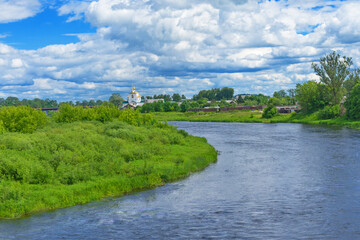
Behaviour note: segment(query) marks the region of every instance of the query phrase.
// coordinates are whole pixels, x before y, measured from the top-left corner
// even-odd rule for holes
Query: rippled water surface
[[[212,165],[202,172],[194,174],[185,180],[152,190],[114,199],[33,215],[27,218],[15,220],[0,220],[0,239],[209,239],[213,238],[224,239],[360,239],[360,131],[342,128],[331,128],[294,124],[201,123],[171,122],[192,134],[205,137],[220,153],[217,163]]]

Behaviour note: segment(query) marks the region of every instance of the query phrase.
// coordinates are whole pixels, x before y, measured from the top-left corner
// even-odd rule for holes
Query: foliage
[[[353,88],[351,91],[349,98],[346,100],[345,104],[346,110],[346,114],[348,118],[348,119],[355,120],[359,120],[360,118],[360,83],[357,83]]]
[[[264,109],[262,116],[262,118],[270,118],[274,117],[277,113],[277,109],[274,105],[270,104]]]
[[[182,112],[186,112],[189,108],[190,110],[190,105],[189,101],[183,101],[180,106],[180,111]]]
[[[342,97],[342,90],[343,84],[346,79],[350,73],[350,68],[352,64],[352,59],[344,56],[341,58],[340,54],[337,55],[335,51],[321,58],[320,59],[320,65],[312,63],[312,67],[316,74],[320,77],[320,81],[325,84],[329,88],[331,99],[333,105],[339,104]]]
[[[320,83],[316,83],[315,81],[309,81],[302,84],[297,84],[296,89],[296,99],[299,103],[301,106],[303,112],[306,113],[311,113],[323,108],[329,103],[329,97],[328,99],[329,94],[327,86],[324,85]]]
[[[213,147],[207,144],[205,139],[190,136],[185,132],[163,123],[158,123],[145,127],[130,125],[123,121],[115,121],[104,123],[93,122],[56,123],[30,134],[7,133],[0,136],[0,217],[15,217],[37,211],[81,204],[108,196],[123,194],[144,189],[152,188],[177,179],[185,177],[191,172],[200,170],[216,160],[216,153]]]
[[[171,96],[168,94],[162,94],[158,95],[154,95],[153,98],[154,99],[162,99],[165,101],[163,102],[171,101]]]
[[[30,133],[41,127],[45,126],[48,122],[48,119],[45,113],[44,113],[39,110],[35,110],[29,107],[23,106],[16,107],[12,106],[13,107],[4,107],[0,108],[0,132],[13,132]]]
[[[287,92],[286,94],[285,90],[279,90],[281,91],[276,91],[273,93],[273,97],[280,99],[285,98],[287,96]]]
[[[121,107],[124,100],[121,96],[121,95],[117,93],[114,93],[110,96],[109,101],[109,102],[113,104],[115,107],[119,108]]]
[[[175,102],[180,102],[182,99],[183,98],[179,95],[181,94],[175,93],[172,95],[172,100]]]
[[[216,88],[209,90],[201,90],[198,94],[193,96],[193,100],[197,101],[197,100],[206,98],[208,100],[216,100],[218,101],[223,99],[228,100],[233,99],[234,89],[232,88],[225,87],[221,89],[217,88]]]
[[[167,101],[168,102],[157,101],[159,102],[148,103],[144,104],[140,109],[141,114],[142,113],[159,112],[167,112],[176,111],[180,111],[180,107],[179,107],[178,103],[174,102],[174,103]]]
[[[268,104],[272,104],[273,106],[277,106],[282,105],[282,101],[278,98],[277,97],[273,97],[269,99]]]
[[[236,122],[259,123],[298,123],[315,124],[330,125],[343,126],[360,129],[360,120],[348,120],[343,117],[339,117],[331,119],[320,120],[318,116],[318,112],[307,114],[303,113],[279,114],[270,119],[262,118],[262,114],[258,111],[227,111],[221,112],[208,112],[204,113],[190,112],[183,113],[179,112],[159,113],[155,113],[154,116],[155,119],[161,121],[183,121],[206,122]]]
[[[347,93],[348,98],[349,97],[352,89],[358,83],[360,83],[360,69],[356,69],[350,73],[349,78],[345,81],[344,82],[344,87]]]
[[[268,99],[270,100],[268,101],[276,106],[283,105],[294,105],[295,103],[295,89],[289,89],[288,92],[290,94],[287,94],[285,90],[275,91],[272,98]]]
[[[244,99],[243,103],[240,104],[244,105],[266,105],[268,102],[269,97],[262,94],[257,94],[259,95],[252,94],[254,95],[246,95],[244,98]]]
[[[325,108],[319,111],[318,114],[318,118],[321,119],[332,119],[340,116],[340,105],[336,105],[332,106],[325,106]]]

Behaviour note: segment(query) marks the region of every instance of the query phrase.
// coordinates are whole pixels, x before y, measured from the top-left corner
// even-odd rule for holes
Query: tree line
[[[320,58],[319,64],[313,62],[312,68],[321,81],[310,80],[302,84],[297,84],[295,91],[295,96],[302,108],[302,112],[308,114],[318,112],[318,117],[321,119],[325,119],[334,118],[343,115],[352,120],[360,119],[360,70],[356,68],[354,69],[351,68],[353,64],[352,58],[344,56],[342,57],[335,51]]]

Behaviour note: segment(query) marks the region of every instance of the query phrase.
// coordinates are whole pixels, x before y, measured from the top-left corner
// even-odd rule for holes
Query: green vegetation
[[[277,114],[277,110],[275,106],[274,108],[274,105],[270,104],[264,109],[262,116],[262,118],[266,118],[268,119],[273,117]]]
[[[0,183],[0,217],[5,218],[17,217],[39,211],[47,210],[87,203],[105,197],[116,196],[162,185],[168,182],[186,177],[192,172],[201,170],[216,160],[216,151],[202,138],[190,136],[184,131],[163,123],[154,121],[150,115],[131,110],[127,111],[121,111],[111,106],[104,106],[92,109],[79,108],[69,105],[64,105],[45,126],[40,124],[36,131],[32,126],[30,131],[10,132],[7,126],[9,120],[5,118],[0,121]],[[24,107],[18,107],[10,110],[21,113],[24,111]],[[30,119],[24,114],[25,119]],[[0,111],[8,111],[8,108]]]
[[[262,118],[262,112],[258,111],[225,111],[223,112],[189,112],[183,113],[179,112],[159,113],[154,113],[154,118],[161,121],[182,121],[205,122],[235,122],[258,123],[296,123],[313,124],[336,125],[349,127],[354,128],[360,128],[360,121],[349,120],[345,117],[339,117],[331,119],[321,119],[319,116],[319,111],[311,114],[298,113],[286,114],[277,114],[271,118]]]
[[[348,119],[357,120],[359,120],[360,118],[360,82],[358,82],[353,88],[351,91],[349,98],[345,103],[345,104],[347,111],[347,115]]]
[[[234,89],[232,88],[225,87],[221,89],[217,88],[216,88],[209,90],[202,90],[197,94],[193,96],[193,100],[197,101],[198,100],[202,99],[206,99],[210,101],[212,100],[216,100],[219,101],[223,99],[229,100],[233,98],[234,93]]]
[[[343,90],[342,92],[344,82],[350,74],[350,68],[353,63],[352,59],[344,56],[341,58],[339,53],[338,55],[335,51],[321,58],[320,57],[320,61],[319,65],[312,63],[312,67],[315,73],[320,77],[320,81],[328,87],[330,93],[332,104],[336,105],[340,103],[343,95]]]

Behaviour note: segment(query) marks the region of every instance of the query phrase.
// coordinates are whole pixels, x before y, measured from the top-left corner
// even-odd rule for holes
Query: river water
[[[0,239],[167,239],[360,239],[360,131],[343,128],[334,128],[296,124],[201,123],[180,122],[171,122],[193,135],[206,137],[210,143],[220,152],[217,163],[210,166],[202,172],[194,174],[185,180],[169,184],[159,188],[123,197],[37,214],[19,220],[0,220]]]

